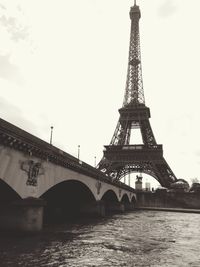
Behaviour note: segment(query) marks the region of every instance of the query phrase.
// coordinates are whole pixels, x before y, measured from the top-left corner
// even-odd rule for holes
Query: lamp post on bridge
[[[51,126],[51,130],[50,139],[50,145],[52,145],[52,141],[53,131],[53,126]]]
[[[96,155],[94,158],[94,166],[96,169]]]
[[[78,161],[80,158],[80,145],[78,145]]]

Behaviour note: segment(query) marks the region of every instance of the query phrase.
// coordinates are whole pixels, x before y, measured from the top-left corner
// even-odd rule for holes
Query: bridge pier
[[[104,217],[105,215],[105,206],[104,202],[100,201],[98,201],[94,202],[88,203],[82,206],[81,209],[81,214],[83,215],[95,217]]]
[[[0,231],[4,230],[20,232],[37,232],[41,230],[42,230],[43,224],[43,213],[44,201],[40,199],[32,198],[28,198],[26,199],[20,200],[13,202],[15,203],[5,205],[1,207],[0,208]]]
[[[125,211],[125,207],[124,203],[116,202],[106,202],[106,212],[111,213],[123,213]]]
[[[129,203],[123,203],[125,208],[125,211],[133,211],[135,208],[135,206],[133,202]]]

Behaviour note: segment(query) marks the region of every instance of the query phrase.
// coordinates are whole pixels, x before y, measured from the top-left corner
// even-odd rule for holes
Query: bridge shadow
[[[68,180],[60,183],[54,186],[44,193],[41,197],[46,202],[46,206],[44,208],[44,224],[54,224],[66,222],[73,223],[77,221],[84,222],[88,220],[91,221],[91,218],[96,218],[103,217],[109,215],[126,211],[133,210],[135,198],[131,204],[126,193],[123,196],[120,203],[115,192],[111,190],[106,191],[102,197],[100,201],[96,201],[95,197],[91,191],[86,185],[79,181],[73,180]]]
[[[58,184],[51,188],[40,197],[46,201],[46,205],[44,208],[44,223],[55,223],[67,221],[72,221],[82,216],[81,209],[83,205],[87,205],[88,203],[95,202],[95,199],[92,193],[87,186],[78,181],[70,180],[69,181],[65,181]]]
[[[17,193],[16,191],[11,188],[8,184],[1,179],[0,180],[0,207],[11,204],[13,202],[17,200],[20,200],[21,198]]]

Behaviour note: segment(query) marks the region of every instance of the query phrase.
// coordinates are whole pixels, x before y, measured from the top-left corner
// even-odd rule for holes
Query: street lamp
[[[94,166],[96,169],[96,155],[94,158]]]
[[[78,145],[78,161],[80,157],[80,145]]]
[[[50,139],[50,145],[52,145],[52,140],[53,130],[53,126],[51,126],[51,130]]]

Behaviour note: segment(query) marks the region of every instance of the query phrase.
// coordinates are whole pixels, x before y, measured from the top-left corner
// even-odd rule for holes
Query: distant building
[[[151,191],[151,184],[148,182],[146,182],[145,185],[145,190],[147,191]]]

